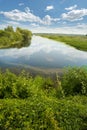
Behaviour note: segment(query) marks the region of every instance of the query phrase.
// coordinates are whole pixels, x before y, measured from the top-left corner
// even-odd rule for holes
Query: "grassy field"
[[[73,35],[71,36],[67,35],[63,35],[53,34],[38,34],[43,37],[44,37],[58,41],[64,42],[65,43],[76,48],[80,50],[87,51],[87,36],[83,35],[85,36],[79,35],[80,36],[75,35],[77,36]]]

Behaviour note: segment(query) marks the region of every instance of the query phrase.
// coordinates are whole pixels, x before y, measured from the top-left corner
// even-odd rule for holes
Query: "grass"
[[[48,38],[56,41],[60,41],[65,43],[76,48],[77,49],[84,51],[87,51],[87,36],[81,36],[83,35],[79,36],[81,35],[77,36],[74,36],[76,35],[72,36],[63,35],[51,34],[39,34],[40,36]]]

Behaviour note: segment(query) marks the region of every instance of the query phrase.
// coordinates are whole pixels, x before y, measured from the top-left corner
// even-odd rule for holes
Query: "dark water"
[[[20,49],[12,48],[14,49],[0,49],[0,67],[16,67],[21,66],[21,67],[37,69],[43,70],[47,70],[49,69],[50,71],[54,69],[65,68],[63,67],[70,66],[86,66],[87,64],[87,52],[81,51],[78,50],[65,44],[51,40],[37,36],[33,36],[31,43],[32,44],[28,47],[24,47]]]

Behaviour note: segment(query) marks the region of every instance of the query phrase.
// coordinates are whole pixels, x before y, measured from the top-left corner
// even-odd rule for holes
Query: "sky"
[[[0,0],[0,29],[2,29],[8,26],[13,26],[14,28],[19,27],[30,30],[34,33],[54,33],[73,34],[87,34],[87,0]]]

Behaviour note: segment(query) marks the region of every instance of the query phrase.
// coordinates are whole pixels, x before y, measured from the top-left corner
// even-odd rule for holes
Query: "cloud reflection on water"
[[[40,64],[44,66],[43,63],[45,64],[45,67],[48,63],[50,68],[50,66],[56,67],[54,66],[58,66],[58,64],[63,65],[61,66],[72,65],[87,65],[87,52],[81,51],[78,50],[63,43],[58,42],[44,38],[37,36],[33,36],[31,44],[29,47],[24,47],[20,49],[1,49],[0,52],[0,59],[4,61],[5,59],[5,61],[9,61],[13,62],[15,60],[16,60],[15,62],[20,61],[20,63],[23,63],[23,60],[25,64],[29,64],[30,63],[35,66],[35,62],[39,61],[38,62],[37,64],[39,67],[39,63]],[[39,58],[41,61],[41,62],[38,60]],[[42,61],[42,64],[41,63]],[[55,65],[52,65],[53,64]]]

